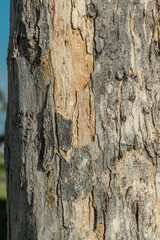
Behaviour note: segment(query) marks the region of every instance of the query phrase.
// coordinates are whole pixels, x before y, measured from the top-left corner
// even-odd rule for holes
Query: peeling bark
[[[116,0],[112,1],[90,0],[28,0],[11,0],[11,17],[10,38],[8,54],[9,96],[6,125],[5,146],[5,159],[7,174],[7,204],[8,226],[8,240],[40,239],[55,240],[160,240],[160,128],[159,105],[160,101],[159,20],[160,1],[156,0]]]
[[[73,136],[72,147],[81,147],[90,144],[93,140],[94,132],[94,104],[91,87],[91,75],[93,72],[93,44],[94,30],[93,19],[90,19],[87,15],[86,2],[85,0],[79,1],[74,1],[69,0],[65,1],[54,1],[54,24],[52,33],[51,48],[51,58],[54,75],[54,92],[56,108],[57,112],[62,115],[66,119],[70,119],[73,124]]]

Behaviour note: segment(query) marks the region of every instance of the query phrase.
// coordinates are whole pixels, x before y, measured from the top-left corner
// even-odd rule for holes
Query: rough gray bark
[[[160,0],[154,0],[60,0],[11,0],[11,22],[8,61],[9,87],[9,98],[6,127],[5,157],[7,173],[7,192],[8,240],[45,240],[160,240],[160,90],[160,79],[159,16]]]

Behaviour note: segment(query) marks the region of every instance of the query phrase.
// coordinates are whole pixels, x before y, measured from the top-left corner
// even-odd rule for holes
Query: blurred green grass
[[[6,177],[5,172],[4,159],[1,155],[0,158],[0,199],[1,199],[5,200],[6,198]]]
[[[6,177],[5,172],[4,159],[1,155],[0,158],[0,239],[2,240],[6,240],[7,238],[7,228],[6,211]]]

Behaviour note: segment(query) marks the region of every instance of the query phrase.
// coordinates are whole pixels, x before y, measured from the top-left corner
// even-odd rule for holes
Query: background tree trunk
[[[159,7],[160,0],[101,0],[11,0],[11,20],[8,62],[9,86],[9,99],[6,126],[5,158],[7,173],[7,188],[8,240],[45,240],[156,240],[160,239],[160,89]]]

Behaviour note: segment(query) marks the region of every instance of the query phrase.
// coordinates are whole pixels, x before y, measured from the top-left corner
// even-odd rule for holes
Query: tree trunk
[[[8,240],[156,240],[160,240],[160,75],[159,4],[160,0],[51,0],[11,0],[10,37],[8,60],[9,88],[9,100],[6,127],[5,157],[7,173],[7,190]]]

